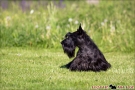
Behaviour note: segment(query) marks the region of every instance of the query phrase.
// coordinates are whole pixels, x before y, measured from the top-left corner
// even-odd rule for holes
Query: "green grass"
[[[118,86],[124,86],[125,89],[127,85],[128,86],[134,86],[134,63],[135,40],[134,42],[135,28],[134,30],[135,22],[134,17],[135,7],[134,9],[135,4],[133,0],[128,0],[124,1],[118,0],[111,0],[107,1],[105,0],[101,0],[97,5],[89,4],[82,0],[78,1],[70,1],[66,0],[63,2],[64,8],[58,7],[59,1],[51,2],[49,1],[45,2],[35,1],[31,1],[29,8],[23,12],[20,6],[20,1],[8,1],[8,8],[3,10],[0,6],[0,60],[0,78],[0,90],[12,89],[33,90],[31,89],[39,90],[43,89],[44,90],[87,90],[92,89],[92,86],[109,86],[110,84]],[[112,68],[105,72],[93,73],[95,72],[72,72],[64,68],[59,67],[71,61],[63,52],[61,48],[60,42],[64,36],[68,32],[72,32],[76,30],[81,22],[83,28],[87,33],[94,41],[97,45],[103,51],[107,61],[111,63]],[[32,13],[30,12],[35,11]]]
[[[5,89],[12,90],[18,89],[27,90],[55,90],[88,90],[92,89],[92,86],[109,86],[110,84],[118,86],[120,85],[125,87],[126,86],[133,86],[134,84],[134,62],[135,58],[134,57],[134,53],[126,53],[116,52],[104,53],[105,56],[108,62],[110,62],[112,66],[112,68],[105,72],[100,72],[96,73],[92,72],[72,72],[67,69],[59,67],[71,61],[63,52],[62,49],[56,49],[32,48],[1,48],[0,51],[0,59],[1,75],[0,86],[1,90],[7,90]]]
[[[87,34],[93,39],[98,46],[100,46],[103,51],[124,51],[128,52],[133,51],[135,50],[134,44],[135,45],[134,41],[135,29],[134,30],[135,22],[134,17],[135,7],[134,9],[135,4],[133,0],[123,0],[125,1],[117,0],[100,0],[98,4],[97,5],[89,4],[84,0],[76,1],[69,1],[67,0],[63,2],[64,8],[58,7],[57,8],[56,2],[59,3],[59,0],[57,0],[52,2],[48,1],[48,3],[44,5],[45,2],[35,1],[31,1],[29,8],[23,12],[20,5],[20,1],[8,1],[8,6],[10,6],[6,9],[3,9],[0,7],[0,45],[2,47],[20,46],[27,47],[36,47],[53,48],[57,48],[61,47],[59,43],[67,32],[71,32],[76,31],[79,25],[79,23],[82,23],[82,26],[84,30],[86,30]],[[35,11],[32,14],[31,11]],[[75,23],[77,20],[78,24]],[[71,19],[70,23],[69,19]]]

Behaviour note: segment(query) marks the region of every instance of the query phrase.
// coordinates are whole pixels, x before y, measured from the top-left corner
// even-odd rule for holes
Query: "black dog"
[[[108,87],[111,87],[111,89],[116,89],[116,86],[111,85]]]
[[[65,67],[71,70],[72,71],[87,71],[89,70],[97,72],[97,71],[101,71],[101,70],[105,71],[112,66],[106,61],[106,60],[104,56],[95,44],[82,28],[80,23],[79,29],[76,31],[72,33],[70,33],[70,32],[65,35],[65,39],[61,42],[64,52],[68,55],[69,58],[74,57],[75,53],[75,48],[78,47],[79,49],[76,56],[72,61],[65,65]]]

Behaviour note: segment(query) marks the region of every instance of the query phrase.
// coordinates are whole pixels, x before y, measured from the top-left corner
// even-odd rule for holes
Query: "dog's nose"
[[[61,41],[61,45],[63,42],[64,41]]]

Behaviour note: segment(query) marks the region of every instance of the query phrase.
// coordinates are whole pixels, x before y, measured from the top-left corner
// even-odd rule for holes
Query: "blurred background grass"
[[[102,50],[107,52],[112,51],[118,51],[131,52],[135,50],[135,42],[134,44],[135,39],[134,34],[135,36],[135,28],[134,30],[135,22],[134,18],[135,12],[135,7],[134,9],[135,3],[133,0],[126,0],[124,1],[120,0],[114,1],[116,0],[108,0],[110,1],[104,0],[105,1],[99,0],[85,0],[75,1],[63,0],[49,1],[37,0],[39,1],[15,0],[10,1],[8,0],[3,0],[1,1],[0,2],[1,5],[0,10],[0,47],[27,47],[50,48],[61,48],[60,42],[63,38],[66,33],[76,31],[80,23],[81,23],[83,28],[99,47]]]

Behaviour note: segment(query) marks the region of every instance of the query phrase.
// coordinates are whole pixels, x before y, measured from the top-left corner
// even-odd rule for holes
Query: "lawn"
[[[36,1],[22,0],[1,0],[0,12],[0,78],[0,90],[13,90],[17,89],[26,90],[78,90],[103,89],[110,89],[109,85],[116,86],[117,89],[134,89],[135,81],[134,77],[135,55],[135,36],[135,28],[134,30],[135,22],[134,17],[135,7],[134,9],[135,4],[133,0],[108,0],[97,0],[97,4],[88,3],[86,0],[73,1],[69,0],[40,0]],[[104,54],[107,60],[113,66],[108,71],[104,72],[98,72],[96,73],[91,71],[87,72],[72,72],[65,68],[60,68],[61,66],[66,64],[72,60],[67,57],[63,52],[60,43],[64,36],[68,32],[72,32],[76,31],[81,22],[83,28]]]
[[[34,48],[26,48],[20,47],[4,48],[4,47],[0,49],[1,78],[0,83],[1,81],[1,87],[0,85],[1,90],[11,89],[13,90],[17,89],[28,90],[33,90],[31,89],[38,90],[84,90],[88,90],[96,88],[104,89],[106,87],[107,89],[111,88],[109,86],[110,84],[114,85],[118,88],[134,88],[134,62],[135,58],[134,57],[134,53],[111,52],[104,52],[104,54],[108,62],[112,64],[112,68],[105,72],[97,72],[97,73],[89,71],[90,72],[72,72],[67,69],[59,67],[69,62],[71,60],[63,53],[62,49],[58,49],[54,50],[54,49]]]

